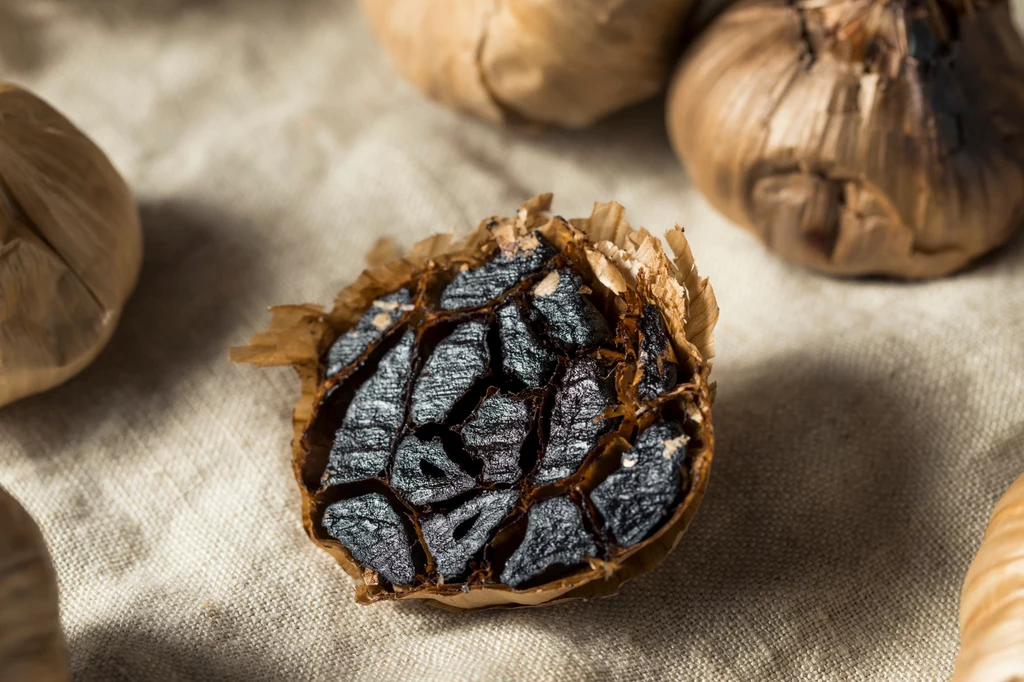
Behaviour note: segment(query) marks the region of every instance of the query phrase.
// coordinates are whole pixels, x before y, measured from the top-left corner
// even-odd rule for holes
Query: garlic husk
[[[584,127],[612,112],[652,96],[664,87],[685,21],[696,0],[521,0],[513,4],[496,0],[360,0],[367,18],[401,74],[418,88],[445,105],[495,122],[523,119],[529,122],[570,127]]]
[[[961,648],[956,661],[953,682],[1017,682],[1024,679],[1024,476],[1020,476],[1007,491],[994,509],[982,543],[965,577],[960,600],[960,626]]]
[[[30,516],[13,497],[0,487],[0,680],[15,682],[56,682],[69,679],[67,651],[60,625],[56,575],[41,533]]]
[[[724,12],[685,55],[672,82],[667,112],[671,140],[694,185],[729,219],[751,230],[782,257],[811,268],[842,275],[883,274],[911,279],[950,274],[1007,240],[1024,219],[1024,45],[1013,27],[1006,1],[958,8],[915,0],[748,0]]]
[[[143,253],[139,217],[128,187],[101,150],[62,115],[35,95],[12,85],[0,84],[0,315],[0,406],[60,384],[90,363],[109,339],[137,279]]]

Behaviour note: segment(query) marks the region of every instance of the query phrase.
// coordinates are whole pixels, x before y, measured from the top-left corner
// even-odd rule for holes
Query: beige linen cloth
[[[65,386],[0,411],[0,480],[38,520],[55,555],[74,676],[83,681],[130,680],[942,680],[953,671],[959,586],[996,498],[1024,468],[1024,238],[957,277],[925,284],[832,280],[786,265],[715,214],[690,186],[665,139],[660,101],[636,108],[587,131],[534,134],[496,129],[439,109],[398,79],[348,0],[0,0],[0,54],[4,77],[35,89],[95,137],[135,187],[143,218],[146,253],[140,284],[109,347],[89,369]],[[633,221],[661,232],[676,222],[685,226],[702,273],[711,277],[721,306],[714,415],[719,442],[707,497],[679,548],[655,571],[625,587],[617,598],[528,610],[451,614],[417,604],[356,606],[351,579],[304,535],[289,461],[290,413],[299,385],[291,372],[230,365],[226,353],[268,322],[268,304],[329,301],[362,268],[362,256],[381,235],[407,246],[433,230],[466,229],[547,189],[555,192],[555,209],[565,216],[588,215],[593,200],[618,200]]]

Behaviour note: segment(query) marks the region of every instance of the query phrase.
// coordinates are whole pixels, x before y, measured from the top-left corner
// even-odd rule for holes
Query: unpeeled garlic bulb
[[[361,0],[365,14],[400,72],[418,88],[445,105],[495,121],[522,119],[537,123],[579,128],[619,109],[652,96],[664,86],[674,58],[684,22],[696,0],[518,0],[514,3],[497,0]]]
[[[88,365],[110,338],[126,301],[136,283],[142,256],[142,241],[138,213],[127,185],[101,150],[62,115],[33,94],[11,85],[0,84],[0,406],[60,384]]]
[[[44,541],[37,526],[25,510],[4,490],[0,487],[0,682],[60,682],[68,679],[68,660],[59,618],[56,576]]]
[[[670,137],[695,186],[728,218],[750,229],[783,258],[836,275],[880,274],[909,278],[935,277],[955,271],[1003,242],[1024,222],[1024,45],[1013,27],[1007,1],[955,4],[943,0],[748,0],[725,11],[686,53],[672,83],[667,112]]]
[[[1024,476],[1021,476],[1006,492],[993,511],[983,542],[968,571],[962,588],[960,606],[960,625],[961,649],[957,658],[953,682],[1018,682],[1024,679]]]

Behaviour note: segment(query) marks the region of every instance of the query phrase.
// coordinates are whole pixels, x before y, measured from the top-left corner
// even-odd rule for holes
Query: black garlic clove
[[[541,484],[553,482],[574,474],[609,426],[611,421],[602,417],[604,410],[615,403],[610,389],[601,374],[598,362],[590,357],[582,357],[570,363],[556,395],[550,418],[549,439],[534,476],[534,483]]]
[[[664,517],[673,511],[684,483],[681,470],[687,454],[687,437],[680,426],[671,422],[659,422],[648,427],[637,439],[635,445],[621,455],[621,466],[591,492],[591,499],[605,521],[605,528],[619,545],[626,547],[634,545],[646,538],[648,534],[663,523]]]
[[[447,337],[439,342],[425,364],[417,380],[412,394],[411,413],[413,423],[418,427],[430,422],[443,422],[454,405],[488,369],[490,355],[487,343],[488,326],[484,321],[472,320],[461,324]]]
[[[662,315],[656,304],[645,304],[640,321],[639,364],[640,376],[637,388],[640,397],[645,400],[651,400],[675,387],[677,383],[678,369],[674,353]]]
[[[357,561],[376,572],[387,581],[396,585],[407,585],[412,583],[416,573],[413,561],[409,536],[401,518],[384,496],[378,493],[372,493],[336,502],[326,508],[322,524],[328,533],[348,549]]]
[[[435,561],[438,573],[447,583],[464,577],[470,560],[480,555],[484,547],[491,539],[496,528],[508,514],[518,497],[518,492],[510,490],[485,491],[447,514],[437,513],[424,516],[421,521],[422,532],[428,549]]]
[[[538,232],[534,232],[504,244],[492,259],[480,267],[459,272],[441,294],[440,305],[443,310],[453,310],[484,305],[509,290],[526,276],[537,272],[557,254],[554,249]]]
[[[476,481],[460,469],[458,465],[448,457],[441,442],[437,440],[423,442],[414,436],[407,436],[400,443],[397,450],[391,480],[391,487],[410,503],[417,506],[448,500],[473,488]]]
[[[383,356],[374,374],[358,388],[346,412],[341,426],[336,433],[322,481],[325,486],[380,476],[387,466],[399,431],[405,420],[405,397],[410,379],[410,366],[415,333],[410,330],[405,332],[400,341]]]
[[[518,305],[514,302],[509,302],[497,311],[503,371],[508,375],[516,378],[528,387],[542,387],[549,378],[557,363],[556,355],[542,344],[524,320]]]
[[[411,306],[411,292],[404,288],[375,300],[353,328],[341,334],[328,350],[326,361],[325,379],[334,376],[347,366],[356,361],[369,347],[372,343],[381,339],[386,332],[393,327]]]
[[[578,566],[597,554],[596,543],[584,526],[581,511],[568,497],[556,497],[538,502],[529,511],[525,535],[521,543],[509,559],[501,575],[501,582],[515,588],[541,576],[550,577],[553,572]]]
[[[564,268],[550,273],[531,290],[530,303],[542,316],[546,322],[549,333],[555,339],[568,346],[575,347],[594,346],[605,342],[612,338],[608,323],[585,294],[580,292],[584,285],[581,277],[570,269]]]
[[[520,467],[521,449],[533,426],[533,405],[525,399],[496,392],[485,397],[471,417],[462,427],[461,433],[465,447],[471,456],[482,461],[481,480],[490,483],[516,483],[522,475]]]

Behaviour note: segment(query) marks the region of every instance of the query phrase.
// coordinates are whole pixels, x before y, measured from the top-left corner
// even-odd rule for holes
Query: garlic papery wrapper
[[[783,258],[836,275],[880,274],[909,278],[937,277],[955,271],[1006,240],[1024,219],[1024,45],[1013,27],[1006,1],[959,7],[915,0],[753,0],[734,6],[721,15],[685,55],[672,83],[667,112],[671,139],[695,186],[728,218],[750,229]]]
[[[60,625],[56,576],[42,535],[30,516],[13,497],[0,487],[0,682],[59,682],[69,679],[67,653]]]
[[[79,372],[93,360],[112,335],[124,304],[136,284],[142,256],[142,238],[138,213],[127,185],[101,150],[61,114],[33,94],[11,85],[0,84],[0,406],[58,385]]]
[[[419,89],[447,106],[495,121],[522,119],[530,122],[571,127],[583,127],[610,113],[656,94],[664,86],[680,42],[684,22],[694,5],[694,0],[521,0],[511,3],[494,0],[362,0],[363,11],[399,72]]]
[[[994,509],[982,543],[967,573],[961,592],[960,621],[961,648],[955,665],[954,682],[1018,682],[1024,679],[1024,476],[1021,476],[1007,491]]]

